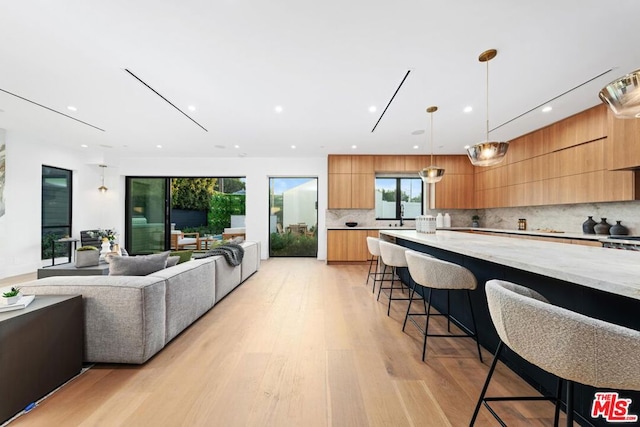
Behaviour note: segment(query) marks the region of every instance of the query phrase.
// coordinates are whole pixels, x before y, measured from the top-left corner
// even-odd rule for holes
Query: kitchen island
[[[541,293],[552,303],[586,315],[635,329],[640,330],[640,252],[539,241],[452,231],[442,231],[429,235],[410,230],[386,230],[380,232],[382,239],[394,240],[397,244],[464,266],[474,273],[478,282],[478,290],[472,293],[472,302],[479,331],[479,340],[482,346],[493,352],[498,344],[498,337],[489,315],[484,288],[486,281],[492,279],[501,279],[527,286]],[[502,359],[508,366],[537,389],[547,394],[555,390],[555,378],[508,351]],[[577,413],[595,425],[607,425],[602,419],[592,420],[589,415],[595,391],[592,387],[577,386],[575,394]],[[471,320],[463,296],[452,293],[451,310],[455,319],[467,327],[471,327]],[[640,392],[621,392],[621,396],[633,399],[631,413],[640,414]],[[434,292],[433,305],[441,311],[447,306],[443,295]],[[399,273],[407,284],[411,279],[405,268]]]

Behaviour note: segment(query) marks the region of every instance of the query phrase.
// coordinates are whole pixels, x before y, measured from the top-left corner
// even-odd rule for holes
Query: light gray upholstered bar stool
[[[380,266],[379,260],[380,256],[379,238],[369,236],[367,239],[367,244],[368,250],[371,256],[369,260],[369,269],[367,277],[366,286],[369,282],[369,278],[373,277],[373,283],[372,292],[375,292],[376,283],[383,274],[379,272]]]
[[[388,302],[388,308],[387,315],[391,314],[390,313],[391,300],[409,300],[408,297],[397,298],[399,297],[393,297],[393,290],[402,290],[404,294],[403,283],[399,277],[396,280],[397,274],[397,268],[402,267],[407,267],[407,263],[405,255],[406,248],[383,240],[379,240],[380,257],[384,265],[382,274],[385,275],[388,267],[392,267],[392,273],[391,282],[389,287],[384,287],[384,282],[381,282],[378,293],[377,299],[379,300],[382,289],[389,289]],[[395,287],[395,283],[397,281],[400,283],[400,287]]]
[[[426,354],[427,337],[448,337],[453,338],[462,337],[475,339],[480,361],[482,362],[482,356],[477,336],[477,328],[469,291],[476,289],[477,283],[476,279],[472,272],[460,265],[441,260],[423,253],[407,250],[405,254],[410,275],[417,285],[428,290],[428,298],[425,294],[423,299],[429,301],[424,313],[411,313],[411,307],[417,286],[413,288],[403,325],[403,332],[409,319],[422,333],[424,337],[422,358],[423,362]],[[430,316],[442,315],[447,317],[447,328],[449,332],[451,319],[449,308],[449,294],[452,290],[456,291],[460,290],[465,291],[469,302],[473,327],[473,332],[454,319],[454,322],[465,334],[428,334]],[[431,297],[433,290],[447,290],[447,313],[431,313]],[[425,316],[426,320],[424,328],[415,321],[415,316]]]
[[[563,381],[567,381],[567,426],[573,426],[573,382],[599,388],[640,391],[640,331],[634,330],[580,314],[551,304],[540,294],[526,287],[500,280],[489,280],[486,285],[487,300],[491,317],[501,340],[497,349],[470,423],[472,427],[483,403],[501,425],[505,425],[487,402],[494,401],[517,400],[551,400],[556,402],[554,426],[558,426],[560,403],[559,397]],[[500,354],[505,344],[513,351],[532,364],[558,377],[558,389],[555,397],[536,396],[528,397],[484,397]]]

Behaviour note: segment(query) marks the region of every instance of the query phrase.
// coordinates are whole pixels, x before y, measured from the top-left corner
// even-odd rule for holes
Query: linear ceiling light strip
[[[209,131],[201,125],[191,117],[179,108],[166,98],[159,93],[145,82],[129,70],[125,68],[125,71],[161,98],[170,105],[177,110],[194,123],[202,129],[207,132]]]
[[[387,105],[382,113],[371,131],[373,133],[378,125],[397,94],[407,78],[411,71],[412,70],[408,70],[405,75],[401,82],[394,93]]]
[[[103,129],[83,121],[51,108],[41,104],[8,91],[0,88],[0,92],[1,91],[15,97],[28,102],[45,109],[58,114],[93,128],[104,132],[106,131]]]
[[[595,80],[612,71],[613,71],[613,68],[601,73],[594,77],[550,99],[517,116],[491,129],[493,131],[514,121],[522,117],[527,114],[540,108],[565,95]]]

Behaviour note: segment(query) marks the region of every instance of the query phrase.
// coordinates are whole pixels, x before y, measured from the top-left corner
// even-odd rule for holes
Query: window
[[[422,214],[423,198],[423,184],[421,178],[397,177],[376,177],[375,194],[375,205],[376,219],[388,219],[397,220],[401,218],[406,219],[415,219],[415,217]]]
[[[66,236],[71,236],[72,177],[72,171],[42,165],[42,206],[41,253],[42,259],[47,259],[52,258],[54,241]],[[60,244],[56,246],[55,255],[60,257],[69,255],[69,244]]]

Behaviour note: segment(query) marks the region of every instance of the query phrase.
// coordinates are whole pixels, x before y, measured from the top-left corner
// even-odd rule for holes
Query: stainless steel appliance
[[[607,238],[600,241],[604,247],[609,248],[628,250],[640,251],[640,236],[611,236]]]

